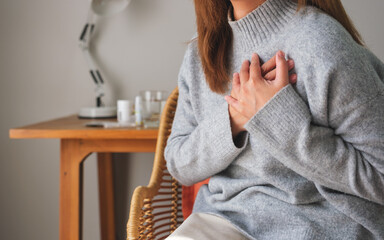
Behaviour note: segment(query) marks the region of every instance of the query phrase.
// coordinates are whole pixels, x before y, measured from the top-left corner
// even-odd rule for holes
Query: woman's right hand
[[[229,106],[229,110],[230,118],[231,122],[232,136],[234,140],[239,133],[245,130],[244,126],[248,120],[231,106]],[[261,67],[262,76],[267,80],[273,81],[276,77],[276,56],[273,56],[271,59],[264,63]],[[239,75],[236,71],[233,75],[231,96],[236,99],[239,91],[238,86],[240,86],[239,82],[240,80]],[[292,84],[296,83],[297,79],[297,74],[290,74],[289,79],[290,83]],[[289,70],[293,69],[294,65],[294,61],[290,58],[288,61],[288,66]]]

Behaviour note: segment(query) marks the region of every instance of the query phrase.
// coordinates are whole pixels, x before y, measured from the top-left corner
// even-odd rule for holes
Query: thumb
[[[286,60],[285,59],[285,53],[282,51],[278,51],[278,52],[276,55],[276,80],[278,80],[280,82],[289,83],[288,72],[288,64]]]
[[[238,100],[234,98],[231,96],[228,95],[224,97],[228,104],[232,107],[238,112],[240,112],[240,106]]]

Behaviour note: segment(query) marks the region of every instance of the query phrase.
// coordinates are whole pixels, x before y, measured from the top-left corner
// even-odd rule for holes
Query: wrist
[[[236,137],[240,132],[240,130],[238,128],[231,126],[232,136],[232,137],[234,141]]]
[[[231,126],[232,136],[234,140],[237,136],[238,136],[240,132],[246,131],[246,129],[242,126],[238,126],[237,124],[233,124],[231,120]]]
[[[247,131],[246,130],[244,127],[245,123],[244,121],[244,117],[240,115],[232,109],[229,106],[230,123],[232,135],[233,139],[235,139],[238,134],[243,131]]]

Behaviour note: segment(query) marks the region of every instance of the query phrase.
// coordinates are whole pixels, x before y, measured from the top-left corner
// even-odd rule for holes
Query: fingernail
[[[285,58],[285,53],[283,51],[279,51],[278,54],[279,57],[284,58]]]
[[[292,60],[288,60],[288,64],[290,68],[291,67],[294,65],[294,61]]]

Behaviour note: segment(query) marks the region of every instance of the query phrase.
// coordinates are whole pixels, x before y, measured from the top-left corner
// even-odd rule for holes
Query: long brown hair
[[[230,0],[194,0],[196,15],[198,50],[201,60],[206,80],[211,90],[217,93],[224,93],[228,90],[229,76],[229,62],[228,55],[232,41],[232,34],[231,29],[228,23],[228,11],[231,6]],[[297,0],[298,4],[297,12],[303,7],[307,5],[315,6],[334,18],[343,25],[343,26],[351,35],[356,42],[363,45],[363,40],[347,14],[340,0]]]

